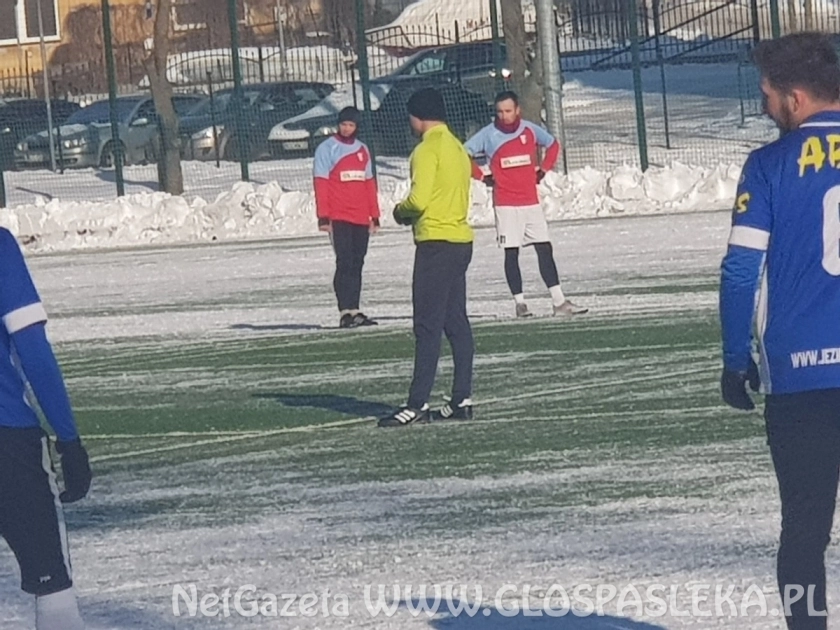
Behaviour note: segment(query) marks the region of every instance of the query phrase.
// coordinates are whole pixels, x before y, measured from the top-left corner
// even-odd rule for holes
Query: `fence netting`
[[[212,200],[246,178],[255,186],[272,183],[284,190],[309,192],[312,186],[312,156],[318,144],[336,131],[336,113],[349,104],[366,111],[361,135],[376,153],[378,173],[387,186],[397,187],[407,174],[407,158],[415,142],[407,123],[405,104],[414,90],[431,85],[444,93],[451,129],[464,140],[494,119],[493,99],[498,90],[518,87],[511,60],[524,54],[528,74],[543,82],[533,1],[519,0],[525,39],[506,38],[503,0],[466,0],[448,4],[433,0],[319,0],[173,0],[166,75],[174,90],[185,195]],[[562,71],[562,139],[565,150],[561,168],[609,171],[623,165],[708,165],[741,162],[748,151],[773,138],[773,130],[762,120],[758,79],[749,53],[757,42],[773,35],[769,0],[636,0],[555,0],[554,33]],[[160,124],[151,94],[148,66],[158,1],[112,2],[110,14],[117,99],[111,104],[101,4],[67,6],[48,0],[28,0],[0,8],[0,161],[4,173],[7,205],[115,198],[120,178],[126,194],[156,191],[160,187],[156,165],[161,155]],[[781,33],[809,29],[840,33],[838,7],[832,0],[804,0],[781,4],[778,22]],[[125,160],[121,179],[117,174],[117,153]],[[118,136],[113,136],[112,116],[116,118]]]

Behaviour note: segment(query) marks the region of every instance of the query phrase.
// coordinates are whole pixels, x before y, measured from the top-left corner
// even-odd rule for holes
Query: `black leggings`
[[[357,225],[341,221],[333,221],[332,226],[332,241],[336,257],[336,268],[333,284],[338,304],[338,311],[359,310],[363,266],[368,247],[369,235],[369,230],[368,226]]]
[[[534,248],[536,252],[541,276],[548,289],[559,284],[559,277],[553,257],[553,249],[550,242],[534,243]],[[505,274],[510,291],[514,295],[523,293],[523,285],[519,262],[519,248],[505,248]]]

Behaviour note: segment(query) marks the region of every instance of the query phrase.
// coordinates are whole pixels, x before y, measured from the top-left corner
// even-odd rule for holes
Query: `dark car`
[[[430,86],[441,91],[447,110],[447,122],[454,133],[464,141],[493,119],[493,110],[482,95],[468,90],[456,83],[439,83],[421,78],[388,77],[371,82],[371,99],[370,130],[363,130],[362,135],[380,155],[408,155],[416,143],[409,127],[406,109],[407,101],[416,90]],[[317,146],[336,132],[337,113],[344,107],[355,103],[361,108],[361,90],[357,88],[355,100],[351,90],[337,91],[309,111],[285,121],[272,129],[269,138],[272,154],[276,157],[291,157],[302,154],[312,154]]]
[[[113,166],[116,144],[113,139],[110,119],[111,107],[109,100],[100,100],[79,110],[58,127],[61,136],[53,139],[58,143],[56,155],[65,167],[74,168],[98,167],[108,168]],[[154,163],[160,153],[159,123],[153,99],[147,95],[117,97],[115,104],[119,143],[126,165]],[[18,143],[15,152],[15,162],[19,168],[42,168],[50,163],[50,141],[46,130],[29,136]],[[177,116],[184,116],[201,102],[202,96],[188,94],[174,94],[172,101]]]
[[[392,73],[372,80],[370,84],[372,129],[367,137],[379,154],[407,155],[415,143],[408,127],[405,106],[410,95],[418,89],[431,86],[440,90],[446,103],[450,127],[463,141],[494,118],[492,104],[498,90],[504,88],[507,71],[502,67],[502,78],[497,75],[492,42],[478,42],[429,48],[413,55]],[[356,85],[333,93],[311,110],[275,126],[269,135],[269,145],[274,156],[281,157],[304,153],[312,153],[318,144],[335,132],[337,111],[348,105],[355,105],[361,109],[362,97],[360,87]],[[503,44],[500,49],[501,59],[505,60],[506,50]]]
[[[237,102],[231,89],[220,91],[180,121],[180,130],[182,154],[186,159],[207,160],[216,159],[216,148],[218,144],[219,159],[239,159],[244,139],[247,143],[249,159],[258,159],[269,156],[268,137],[270,130],[277,124],[289,118],[306,111],[334,91],[334,86],[325,83],[309,82],[283,82],[249,85],[243,86],[243,96],[239,106],[240,117],[237,121]]]
[[[0,165],[5,170],[14,168],[14,153],[16,145],[26,136],[49,128],[46,101],[36,99],[19,99],[2,102],[0,106]],[[51,104],[51,109],[53,125],[58,126],[62,124],[75,112],[80,109],[79,104],[63,100],[53,100]]]
[[[470,91],[483,95],[488,103],[493,103],[496,94],[504,85],[504,81],[509,77],[509,72],[506,68],[506,48],[504,44],[500,45],[500,59],[502,67],[502,77],[498,79],[492,42],[476,42],[435,47],[424,50],[413,55],[398,68],[383,79],[399,77],[421,79],[438,83],[455,83]]]

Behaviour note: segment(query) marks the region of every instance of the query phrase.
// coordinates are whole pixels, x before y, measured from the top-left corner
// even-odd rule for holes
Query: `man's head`
[[[348,106],[340,111],[338,117],[338,132],[341,137],[347,139],[353,138],[357,132],[360,118],[360,113],[358,109],[352,106]]]
[[[521,111],[519,103],[519,99],[516,93],[512,91],[503,91],[496,96],[495,101],[495,106],[496,120],[503,125],[509,126],[515,124],[521,117]]]
[[[428,129],[441,124],[445,124],[446,118],[446,110],[442,94],[433,88],[424,88],[412,94],[407,103],[407,108],[409,115],[409,122],[413,132],[417,136],[422,136]]]
[[[830,39],[820,33],[796,33],[778,39],[762,41],[756,48],[753,55],[760,74],[764,111],[782,131],[790,131],[797,128],[804,120],[821,111],[840,109],[840,65],[836,51]]]

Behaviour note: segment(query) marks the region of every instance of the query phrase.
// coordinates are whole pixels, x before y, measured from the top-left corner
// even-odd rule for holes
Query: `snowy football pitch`
[[[555,628],[571,630],[709,628],[782,629],[773,572],[779,506],[759,413],[737,415],[719,401],[718,268],[730,222],[726,212],[554,224],[552,233],[565,290],[593,313],[567,322],[547,317],[515,322],[491,230],[479,230],[468,284],[477,346],[474,422],[377,430],[374,418],[404,400],[411,372],[410,281],[413,247],[406,231],[388,231],[373,240],[367,262],[363,300],[366,313],[381,320],[379,328],[339,331],[331,290],[332,254],[324,238],[50,255],[29,258],[52,322],[49,326],[93,462],[95,478],[90,498],[66,510],[81,607],[92,629],[105,628]],[[530,588],[530,608],[540,608],[552,584],[571,594],[576,585],[639,591],[658,584],[675,590],[664,616],[644,600],[642,610],[613,598],[604,604],[605,617],[534,617],[512,611]],[[23,630],[34,612],[31,601],[18,591],[11,553],[0,548],[0,628]],[[413,614],[418,588],[465,584],[464,602],[482,592],[478,614]],[[251,584],[257,604],[273,596],[297,617],[245,616],[235,611],[232,593]],[[231,594],[227,617],[221,603],[191,617],[182,597],[175,617],[172,591],[194,587],[198,597]],[[551,310],[530,251],[521,256],[530,306],[538,314]],[[393,613],[371,613],[365,593],[414,586]],[[840,562],[835,544],[829,551],[829,597],[838,602]],[[444,354],[435,395],[447,393],[452,365]],[[300,601],[307,593],[318,600],[314,616],[301,616]],[[731,594],[716,616],[715,587]],[[692,615],[692,588],[706,599]]]

